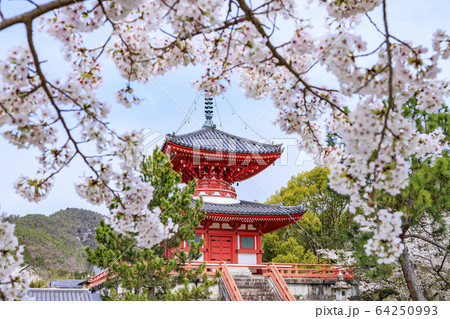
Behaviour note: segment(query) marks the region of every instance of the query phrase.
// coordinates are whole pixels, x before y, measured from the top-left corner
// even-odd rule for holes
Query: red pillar
[[[238,233],[237,228],[235,225],[233,228],[233,237],[232,244],[233,242],[232,249],[232,263],[234,264],[238,264]]]
[[[211,259],[210,255],[211,245],[210,239],[209,228],[207,224],[205,223],[204,227],[205,231],[204,235],[205,245],[204,244],[205,249],[203,253],[203,260],[206,261],[210,261]]]
[[[256,241],[257,247],[256,246],[257,252],[257,264],[262,264],[262,243],[261,241],[262,235],[260,230],[259,233],[256,237]]]

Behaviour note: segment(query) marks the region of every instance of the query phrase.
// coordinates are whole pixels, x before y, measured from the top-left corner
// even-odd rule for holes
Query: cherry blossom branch
[[[0,106],[5,113],[14,121],[15,119],[0,101]]]
[[[363,89],[368,86],[373,79],[378,75],[382,73],[388,68],[389,68],[389,65],[386,65],[380,70],[371,76],[371,78],[369,79],[361,86],[355,91],[354,92],[354,93],[358,93]]]
[[[386,4],[386,0],[383,0],[383,18],[385,29],[385,38],[386,48],[388,59],[388,65],[387,63],[388,71],[388,94],[387,109],[384,115],[384,122],[379,143],[378,143],[377,152],[377,156],[381,150],[381,146],[384,140],[386,134],[387,128],[387,123],[389,118],[389,114],[391,110],[394,106],[393,87],[393,76],[392,55],[390,37],[387,19]],[[378,175],[375,168],[374,175],[376,179],[377,174]]]
[[[409,44],[402,40],[397,37],[387,33],[383,33],[378,27],[375,22],[371,19],[369,15],[366,12],[366,15],[370,22],[376,29],[376,30],[386,38],[386,37],[390,37],[396,40],[400,43],[404,45],[410,49],[417,58],[418,54]],[[384,40],[383,42],[380,46],[380,48],[382,44],[386,43]],[[378,47],[375,51],[379,49]],[[364,56],[366,55],[361,55]]]
[[[25,0],[28,2],[32,4],[37,7],[38,7],[40,6],[33,1],[31,0]]]
[[[403,237],[405,238],[415,238],[420,239],[429,243],[433,245],[446,252],[446,253],[450,253],[450,250],[440,244],[433,241],[426,237],[416,234],[408,234]]]
[[[21,95],[17,94],[21,97],[19,98],[25,98],[31,94],[32,94],[42,87],[42,85],[36,85],[38,86],[34,86],[30,91],[24,92],[20,92]]]
[[[449,286],[450,288],[450,284],[448,280],[442,276],[441,272],[447,260],[449,253],[447,252],[443,258],[438,269],[433,269],[438,277],[443,281],[446,283],[445,287],[447,290]]]
[[[386,37],[386,34],[381,31],[378,26],[371,18],[367,12],[365,13],[366,17],[370,20],[369,21],[382,36],[383,34],[383,37]],[[385,43],[385,41],[382,42]]]
[[[166,51],[171,48],[177,45],[180,41],[184,41],[190,38],[203,34],[204,36],[204,31],[209,28],[211,32],[223,31],[230,27],[232,27],[238,24],[247,20],[245,16],[240,17],[238,16],[224,22],[221,26],[211,29],[210,26],[204,26],[200,28],[196,29],[196,31],[191,33],[188,35],[182,37],[178,37],[167,32],[161,29],[159,30],[175,39],[176,39],[167,45],[163,47],[152,47],[153,49],[158,50]]]
[[[58,91],[80,108],[80,110],[84,110],[90,117],[92,119],[100,124],[105,127],[105,129],[118,138],[121,139],[121,137],[114,131],[108,127],[107,123],[104,122],[100,120],[90,112],[89,112],[77,101],[69,94],[63,90],[54,85],[50,82],[47,79],[46,83],[56,90]],[[59,112],[65,112],[78,111],[77,109],[67,110],[58,109],[61,111]]]
[[[131,77],[133,73],[133,66],[135,62],[134,58],[133,60],[133,56],[134,52],[131,49],[128,44],[123,38],[121,34],[118,35],[121,41],[126,47],[127,51],[128,49],[130,64],[130,69],[128,77],[128,86],[130,86],[131,78]],[[115,22],[111,20],[107,14],[106,9],[105,9],[102,1],[100,1],[99,4],[102,11],[105,16],[106,20],[110,23],[114,31],[117,27]]]
[[[31,11],[24,13],[8,19],[3,19],[0,23],[0,30],[2,30],[19,23],[25,23],[33,21],[36,18],[44,14],[54,10],[60,8],[76,3],[84,2],[86,0],[57,0],[39,6]]]
[[[111,40],[112,36],[110,35],[103,45],[100,47],[93,49],[92,50],[93,51],[100,49],[100,51],[96,57],[95,56],[94,61],[97,61],[103,53],[109,41]],[[88,51],[92,51],[90,50],[88,50]]]
[[[385,43],[385,41],[383,41],[377,48],[372,51],[368,53],[357,55],[353,55],[353,58],[357,58],[370,56],[371,55],[377,52]]]
[[[0,1],[0,16],[1,20],[4,20],[4,18],[1,8],[1,0]]]
[[[56,112],[58,118],[67,134],[68,138],[72,143],[75,149],[75,154],[79,154],[83,160],[87,165],[94,173],[99,180],[100,177],[98,171],[93,167],[91,165],[85,155],[80,150],[76,141],[72,135],[70,130],[66,122],[47,85],[48,82],[41,68],[41,63],[39,60],[36,49],[34,45],[33,38],[32,21],[25,21],[28,45],[32,54],[33,60],[36,67],[36,71],[41,81],[42,87],[50,101]],[[112,189],[106,182],[102,180],[103,186],[110,191],[115,197],[120,199],[115,190]]]
[[[45,182],[49,180],[54,176],[56,175],[66,166],[74,159],[77,154],[75,151],[74,154],[62,165],[60,165],[60,167],[45,178],[42,180]]]
[[[167,12],[163,17],[163,18],[167,17],[168,14],[172,11],[173,11],[173,9],[179,2],[179,0],[175,1],[172,5],[167,4],[164,0],[161,0],[162,3],[167,7],[168,7],[168,11]]]
[[[315,96],[328,104],[333,108],[347,115],[347,112],[339,106],[319,94],[304,80],[303,81],[302,75],[295,70],[291,64],[287,62],[285,58],[281,55],[273,44],[272,44],[261,23],[254,15],[253,11],[249,8],[244,0],[238,0],[239,5],[244,12],[246,16],[248,21],[252,23],[260,34],[266,41],[266,45],[269,49],[273,56],[278,60],[278,64],[283,66],[287,68],[289,72],[293,74],[296,78],[296,82],[302,83],[307,90]]]

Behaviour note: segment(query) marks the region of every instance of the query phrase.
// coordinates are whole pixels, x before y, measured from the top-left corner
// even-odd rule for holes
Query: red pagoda
[[[169,155],[174,169],[182,174],[185,183],[195,178],[198,182],[193,198],[202,197],[204,202],[202,210],[206,211],[206,216],[196,231],[196,241],[201,237],[205,240],[200,261],[224,261],[230,264],[262,264],[262,252],[261,239],[263,235],[284,227],[299,220],[306,211],[304,206],[288,206],[257,203],[238,199],[233,184],[243,181],[256,175],[265,169],[281,156],[282,150],[282,145],[274,145],[261,143],[243,138],[218,130],[212,120],[213,116],[213,98],[205,98],[205,109],[206,121],[201,130],[181,135],[167,135],[162,149],[164,153]],[[187,249],[189,244],[184,242],[182,248]]]

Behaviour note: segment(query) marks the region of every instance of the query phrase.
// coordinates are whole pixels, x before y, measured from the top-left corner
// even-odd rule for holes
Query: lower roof
[[[201,209],[209,213],[215,214],[234,215],[241,215],[246,216],[250,215],[261,216],[277,216],[275,217],[297,215],[305,213],[307,209],[304,205],[292,206],[284,206],[280,204],[264,204],[255,202],[245,201],[242,200],[238,203],[224,204],[205,202],[204,203]]]
[[[54,280],[50,281],[49,287],[52,288],[80,288],[80,285],[86,280],[72,279],[56,279],[58,280]]]
[[[32,298],[37,301],[101,301],[100,295],[97,293],[92,293],[87,289],[68,289],[46,288],[30,288],[27,292],[28,296]]]

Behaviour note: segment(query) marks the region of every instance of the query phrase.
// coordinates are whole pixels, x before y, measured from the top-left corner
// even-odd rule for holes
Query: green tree
[[[157,245],[150,249],[140,248],[136,246],[135,234],[117,234],[103,219],[96,231],[96,236],[99,246],[94,250],[86,248],[88,262],[102,268],[110,269],[109,277],[105,283],[106,293],[101,297],[107,300],[196,300],[207,299],[209,287],[216,284],[216,279],[209,279],[206,275],[202,275],[205,264],[194,270],[187,270],[183,268],[187,262],[200,258],[200,247],[205,243],[202,239],[197,243],[193,240],[195,235],[194,231],[204,217],[205,213],[200,211],[202,201],[198,199],[193,207],[191,196],[195,189],[196,181],[192,181],[182,190],[178,186],[181,182],[181,173],[176,173],[172,168],[169,158],[159,151],[155,150],[152,157],[147,157],[141,166],[142,180],[151,183],[154,188],[153,198],[149,204],[149,210],[160,206],[162,213],[159,218],[166,224],[169,218],[178,225],[177,234],[161,244]],[[164,252],[178,247],[185,240],[190,240],[190,250],[174,252],[173,257],[166,257]],[[117,293],[119,287],[124,293]]]
[[[318,256],[321,249],[341,249],[346,245],[347,232],[353,222],[352,217],[348,209],[348,199],[331,190],[328,185],[328,180],[329,168],[315,167],[314,169],[297,175],[291,178],[286,187],[282,188],[269,198],[267,202],[272,204],[281,203],[288,206],[304,204],[308,209],[299,222],[279,230],[272,234],[268,234],[263,237],[263,248],[265,252],[262,258],[267,262],[275,259],[281,246],[291,238],[295,239],[299,245],[303,247],[305,251],[309,251],[314,255]],[[315,262],[321,262],[320,258],[316,257]]]
[[[276,233],[267,234],[269,241],[276,242],[276,246],[274,250],[272,250],[274,257],[270,260],[277,263],[294,263],[311,264],[317,262],[317,257],[309,250],[307,250],[302,246],[291,236],[287,241],[281,241],[278,237]]]
[[[41,279],[36,279],[38,280],[31,281],[30,284],[30,288],[48,288],[48,285],[46,281],[45,283],[45,281]]]

